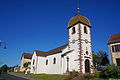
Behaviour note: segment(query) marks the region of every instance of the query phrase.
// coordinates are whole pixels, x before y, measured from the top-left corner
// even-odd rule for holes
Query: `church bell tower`
[[[70,20],[67,28],[69,31],[69,38],[68,49],[70,50],[74,50],[74,52],[76,59],[73,61],[76,61],[75,64],[77,72],[78,71],[83,74],[86,73],[92,73],[94,72],[93,63],[92,47],[91,34],[91,25],[88,19],[80,14],[79,8],[76,10],[78,10],[77,14]]]

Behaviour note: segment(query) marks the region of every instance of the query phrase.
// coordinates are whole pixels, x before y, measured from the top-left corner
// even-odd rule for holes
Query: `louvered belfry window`
[[[84,26],[84,33],[88,34],[87,33],[87,28],[88,27]]]
[[[72,29],[72,33],[73,35],[76,31],[75,32],[75,27],[73,27]]]

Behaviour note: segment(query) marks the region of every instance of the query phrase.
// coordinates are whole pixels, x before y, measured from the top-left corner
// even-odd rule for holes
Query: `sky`
[[[68,30],[67,28],[69,20],[77,13],[77,0],[0,0],[0,40],[1,40],[6,43],[6,45],[7,49],[3,49],[4,43],[0,48],[0,66],[4,64],[6,64],[9,66],[20,65],[21,61],[21,57],[23,52],[30,53],[32,54],[34,50],[47,51],[63,45],[68,43]],[[109,52],[107,42],[109,38],[112,34],[120,33],[120,28],[119,24],[120,18],[120,0],[80,0],[79,5],[80,3],[80,12],[81,14],[89,19],[92,26],[91,30],[92,42],[92,50],[96,53],[100,50],[106,51],[109,55]]]

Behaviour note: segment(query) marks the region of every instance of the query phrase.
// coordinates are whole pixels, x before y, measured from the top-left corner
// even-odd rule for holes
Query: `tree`
[[[27,62],[22,65],[25,67],[25,72],[27,75],[27,71],[29,63]]]
[[[93,63],[95,68],[97,68],[98,58],[99,57],[95,54],[93,54]]]
[[[10,72],[14,72],[14,67],[9,67],[8,70]]]
[[[7,72],[8,68],[8,66],[6,64],[1,67],[2,72]]]
[[[109,61],[108,56],[109,55],[105,54],[102,60],[101,64],[102,66],[109,65]]]
[[[22,65],[26,68],[27,68],[29,64],[28,62],[27,62]]]
[[[97,68],[102,67],[100,66],[104,66],[110,63],[109,62],[109,61],[107,53],[104,51],[101,50],[96,53],[98,54],[93,54],[93,59],[94,67]]]

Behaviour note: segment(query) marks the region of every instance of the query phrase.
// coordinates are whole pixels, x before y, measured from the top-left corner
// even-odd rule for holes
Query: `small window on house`
[[[116,45],[117,52],[120,52],[119,45]]]
[[[118,52],[118,45],[115,45],[115,52]]]
[[[46,65],[48,65],[48,60],[46,60]]]
[[[119,45],[117,45],[117,49],[119,53],[120,52]]]
[[[56,64],[56,58],[53,59],[53,64]]]
[[[118,66],[120,66],[120,58],[116,58],[117,67]]]
[[[114,47],[113,45],[112,48],[112,52],[115,52]]]
[[[33,66],[35,62],[35,61],[33,58]]]
[[[29,66],[31,63],[32,62],[28,62]]]
[[[120,45],[118,45],[119,47],[119,52],[120,50]]]
[[[73,27],[72,29],[72,33],[73,35],[76,31],[75,32],[75,27]]]
[[[87,28],[88,27],[84,26],[84,33],[88,34],[87,33]]]

